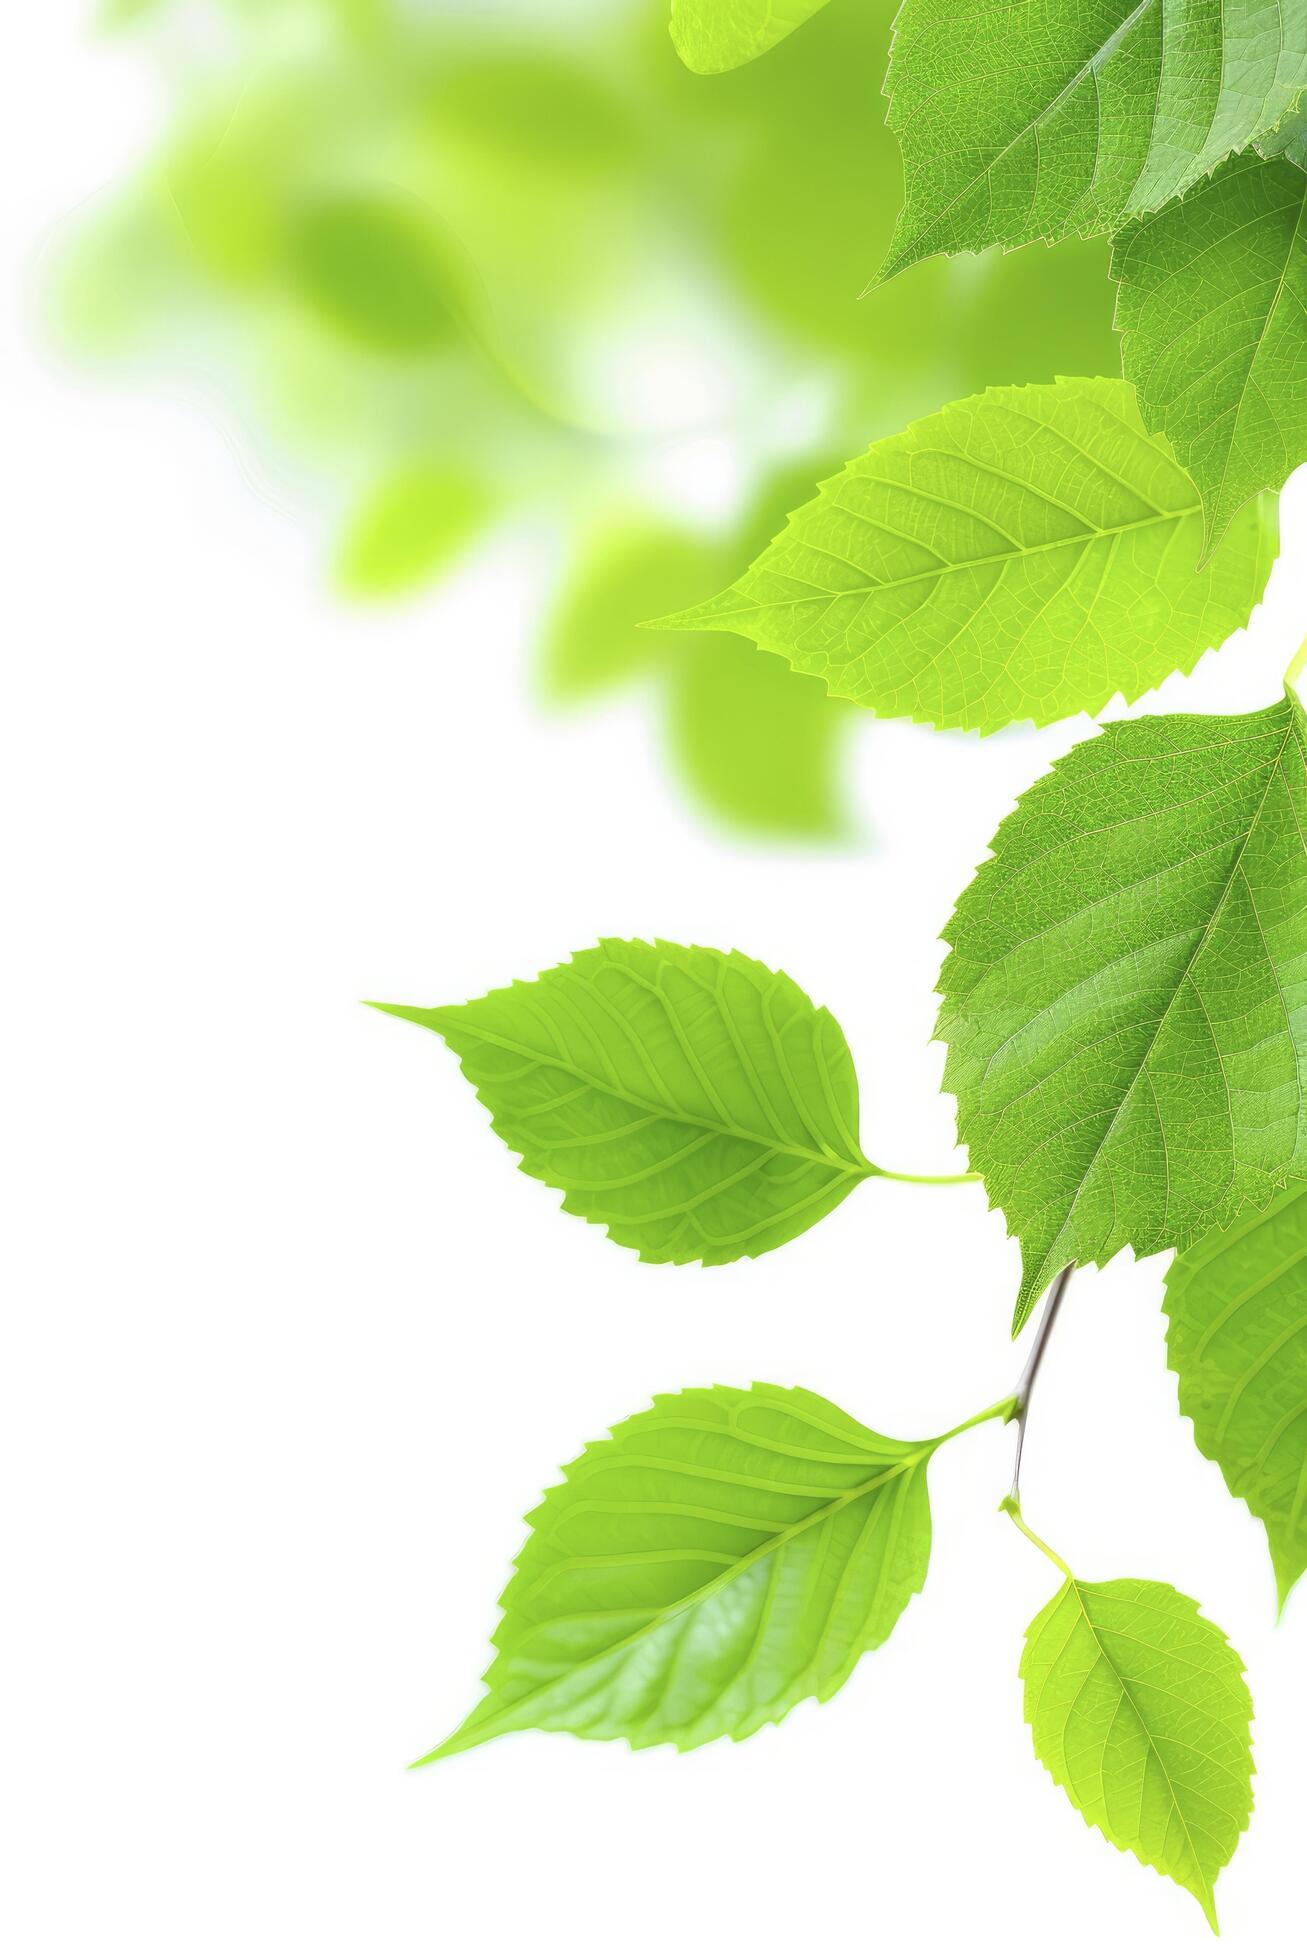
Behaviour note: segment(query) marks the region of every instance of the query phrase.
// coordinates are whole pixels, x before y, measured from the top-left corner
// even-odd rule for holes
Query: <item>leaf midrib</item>
[[[475,1711],[455,1733],[415,1767],[439,1757],[452,1743],[477,1728],[492,1728],[501,1715],[521,1710],[583,1670],[611,1658],[732,1583],[761,1558],[778,1552],[812,1527],[818,1526],[850,1505],[900,1476],[912,1472],[931,1456],[939,1443],[935,1440],[921,1444],[907,1456],[862,1483],[849,1488],[818,1509],[764,1541],[683,1598],[659,1609],[646,1623],[605,1648],[578,1661],[516,1699],[488,1712],[484,1721],[477,1723]]]
[[[755,599],[730,608],[709,602],[713,609],[706,615],[714,621],[743,612],[766,612],[785,606],[814,604],[845,597],[866,597],[929,581],[937,582],[989,565],[1019,562],[1044,553],[1074,548],[1082,553],[1099,542],[1156,525],[1176,525],[1201,512],[1201,503],[1197,501],[1176,511],[1158,511],[1146,517],[1115,526],[1093,527],[1060,539],[956,561],[900,577],[863,585],[855,585],[828,591],[814,584],[812,593],[791,599]],[[861,476],[857,480],[875,482],[913,496],[912,486],[889,484],[886,479]],[[1043,494],[1033,485],[1020,486],[1038,497]],[[807,539],[797,538],[794,543],[812,549]],[[784,577],[797,576],[772,570],[771,576]]]
[[[516,1040],[461,1020],[450,1024],[476,1038],[540,1066],[558,1068],[598,1092],[667,1121],[672,1121],[719,1135],[756,1144],[842,1172],[857,1179],[878,1174],[876,1167],[863,1157],[853,1162],[828,1151],[813,1151],[790,1140],[770,1136],[735,1125],[725,1125],[703,1116],[646,1099],[593,1075],[572,1061],[538,1051]],[[437,1019],[433,1024],[437,1032],[443,1032]],[[568,1140],[583,1145],[585,1137]]]
[[[1177,1798],[1168,1768],[1151,1730],[1116,1663],[1108,1653],[1086,1606],[1083,1585],[1072,1575],[1068,1575],[1068,1584],[1075,1595],[1078,1609],[1093,1638],[1101,1658],[1119,1682],[1123,1696],[1129,1704],[1149,1749],[1162,1772],[1174,1813],[1180,1818],[1191,1857],[1204,1889],[1200,1899],[1206,1914],[1214,1923],[1215,1915],[1212,1882],[1207,1878],[1196,1849],[1186,1815]],[[1104,1812],[1106,1817],[1106,1801],[1104,1797]]]

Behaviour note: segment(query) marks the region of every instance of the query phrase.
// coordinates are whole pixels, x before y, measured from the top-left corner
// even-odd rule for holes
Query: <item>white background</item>
[[[840,855],[739,848],[704,830],[665,781],[643,703],[569,721],[537,716],[519,652],[532,602],[525,558],[507,547],[433,602],[388,615],[331,610],[297,510],[256,473],[216,403],[103,390],[45,356],[32,297],[66,214],[141,151],[157,109],[131,59],[94,50],[78,7],[46,3],[8,27],[5,193],[6,543],[2,754],[6,1205],[11,1253],[3,1395],[6,1948],[17,1959],[184,1956],[653,1955],[952,1952],[969,1943],[1077,1955],[1209,1952],[1195,1903],[1091,1834],[1032,1758],[1015,1667],[1024,1629],[1057,1577],[997,1512],[1013,1438],[991,1427],[952,1446],[932,1471],[937,1535],[928,1591],[834,1703],[688,1757],[526,1735],[411,1775],[404,1772],[471,1704],[523,1513],[562,1460],[659,1389],[756,1377],[810,1386],[891,1433],[931,1434],[1007,1390],[1020,1364],[1006,1337],[1018,1258],[980,1192],[868,1185],[808,1237],[759,1262],[711,1272],[643,1268],[518,1173],[436,1039],[359,1007],[359,998],[459,1000],[613,932],[735,945],[789,970],[841,1019],[859,1063],[869,1155],[902,1168],[950,1168],[953,1123],[930,1033],[941,924],[1012,799],[1084,726],[975,741],[868,722],[856,759],[866,845]],[[1088,1576],[1164,1577],[1198,1598],[1246,1656],[1257,1705],[1255,1823],[1217,1892],[1229,1953],[1260,1956],[1299,1939],[1307,1745],[1303,1601],[1278,1628],[1262,1535],[1195,1451],[1163,1361],[1162,1260],[1077,1277],[1039,1389],[1024,1474],[1027,1515]],[[1249,709],[1271,698],[1307,617],[1302,487],[1285,501],[1286,555],[1253,627],[1145,707]]]

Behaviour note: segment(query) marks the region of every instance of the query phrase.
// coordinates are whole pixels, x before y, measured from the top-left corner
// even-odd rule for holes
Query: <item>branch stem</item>
[[[1068,1264],[1058,1274],[1051,1288],[1023,1371],[1013,1397],[1014,1411],[1018,1426],[1012,1481],[1009,1496],[1019,1522],[1020,1474],[1029,1407],[1033,1389],[1049,1338],[1074,1268],[1074,1264]]]
[[[1075,1579],[1071,1569],[1055,1551],[1027,1525],[1022,1515],[1019,1499],[1009,1495],[1001,1501],[999,1509],[1011,1518],[1023,1535],[1043,1553],[1069,1579]]]

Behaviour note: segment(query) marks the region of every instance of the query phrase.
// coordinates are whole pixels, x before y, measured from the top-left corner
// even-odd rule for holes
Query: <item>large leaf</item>
[[[522,1170],[565,1192],[564,1209],[607,1226],[610,1236],[652,1262],[718,1264],[778,1247],[831,1211],[864,1177],[877,1174],[858,1144],[858,1090],[854,1065],[838,1023],[788,979],[737,952],[609,939],[529,982],[518,982],[462,1007],[384,1009],[438,1032],[455,1051],[506,1145],[522,1154]]]
[[[1025,1686],[1025,1711],[1037,1755],[1083,1815],[1114,1845],[1177,1882],[1197,1898],[1215,1932],[1214,1880],[1233,1855],[1252,1810],[1251,1703],[1239,1658],[1218,1628],[1200,1615],[1194,1601],[1164,1584],[1130,1578],[1089,1585],[1070,1577],[1028,1629],[1020,1670]]]
[[[484,1699],[427,1762],[517,1729],[563,1730],[596,1740],[623,1737],[637,1748],[670,1741],[683,1750],[725,1735],[741,1740],[812,1695],[826,1700],[845,1682],[860,1656],[885,1640],[926,1575],[931,1532],[925,1468],[935,1443],[906,1444],[874,1434],[808,1391],[757,1385],[747,1391],[719,1387],[664,1396],[583,1452],[528,1520],[532,1530],[507,1589]]]
[[[1119,284],[1117,323],[1123,334],[1124,373],[1135,383],[1145,423],[1167,436],[1201,492],[1206,516],[1205,545],[1222,536],[1234,513],[1261,489],[1279,489],[1307,451],[1307,174],[1288,160],[1269,162],[1251,151],[1234,159],[1182,199],[1125,230],[1115,243],[1111,272]]]
[[[891,122],[903,150],[906,200],[882,276],[929,256],[1115,229],[1129,216],[1156,209],[1278,124],[1307,84],[1307,10],[1295,0],[1039,0],[1016,6],[977,8],[968,0],[907,0],[897,20],[888,83]]]
[[[740,66],[763,54],[827,4],[827,0],[672,0],[670,31],[674,45],[687,67],[699,74],[721,73]]]
[[[1146,434],[1130,388],[1117,379],[1062,379],[1057,384],[995,389],[947,408],[874,445],[827,483],[734,585],[718,597],[657,624],[744,633],[842,696],[883,714],[987,731],[1027,718],[1041,723],[1081,710],[1096,712],[1117,691],[1131,700],[1244,625],[1262,593],[1277,546],[1276,512],[1271,504],[1249,511],[1218,556],[1196,573],[1203,535],[1198,494],[1164,443]]]
[[[1172,1264],[1167,1282],[1168,1356],[1179,1379],[1180,1408],[1192,1422],[1200,1450],[1219,1465],[1229,1487],[1266,1526],[1281,1605],[1307,1565],[1307,1184],[1293,1183],[1265,1210],[1204,1238]]]
[[[1063,1264],[1103,1263],[1126,1245],[1141,1255],[1189,1245],[1248,1203],[1267,1205],[1288,1174],[1307,1170],[1307,719],[1291,697],[1247,716],[1158,716],[1114,725],[1073,750],[1030,790],[996,833],[991,856],[961,898],[948,928],[938,1034],[950,1044],[944,1084],[958,1096],[960,1134],[1023,1250],[1017,1327]]]

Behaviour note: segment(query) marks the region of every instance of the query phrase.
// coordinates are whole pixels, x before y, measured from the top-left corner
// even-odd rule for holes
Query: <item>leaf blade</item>
[[[888,1637],[908,1601],[924,1581],[931,1539],[924,1469],[935,1444],[907,1444],[875,1434],[810,1392],[756,1383],[749,1391],[718,1387],[664,1396],[581,1453],[527,1521],[533,1528],[505,1592],[485,1698],[450,1737],[422,1761],[433,1761],[518,1729],[559,1729],[590,1739],[626,1739],[635,1749],[670,1742],[685,1750],[726,1735],[740,1741],[810,1697],[830,1698],[863,1655]]]
[[[763,55],[827,4],[827,0],[671,0],[670,36],[685,66],[699,75],[719,74],[737,68]]]
[[[1168,438],[1204,497],[1204,552],[1221,537],[1237,511],[1262,489],[1279,490],[1307,453],[1307,172],[1290,161],[1268,161],[1253,151],[1233,159],[1182,199],[1128,228],[1114,241],[1111,271],[1118,288],[1116,325],[1122,334],[1124,373],[1136,386],[1145,422]]]
[[[1251,716],[1155,717],[1116,724],[1074,749],[1020,800],[947,926],[938,1034],[949,1046],[943,1085],[958,1097],[959,1133],[1022,1249],[1023,1278],[1014,1321],[1017,1329],[1062,1264],[1102,1263],[1128,1245],[1141,1255],[1187,1245],[1249,1203],[1267,1203],[1286,1176],[1307,1171],[1307,852],[1307,723],[1289,697]]]
[[[1128,385],[1107,379],[1061,379],[1056,384],[994,389],[957,403],[876,444],[828,481],[734,585],[706,604],[653,623],[660,628],[739,631],[842,697],[880,714],[987,732],[1026,718],[1041,724],[1078,711],[1097,712],[1118,690],[1130,701],[1244,625],[1261,596],[1277,548],[1276,514],[1270,506],[1249,512],[1220,555],[1194,574],[1203,536],[1198,494],[1165,444],[1147,434]]]
[[[736,953],[657,942],[606,940],[530,982],[516,982],[460,1009],[385,1008],[438,1033],[453,1047],[502,1139],[522,1157],[522,1170],[565,1193],[563,1208],[607,1227],[610,1236],[649,1262],[716,1264],[774,1249],[818,1221],[874,1170],[858,1145],[858,1089],[853,1063],[839,1026],[788,978]]]
[[[1167,1585],[1137,1579],[1091,1584],[1070,1577],[1029,1627],[1019,1672],[1025,1687],[1025,1715],[1039,1759],[1082,1814],[1108,1841],[1193,1893],[1215,1932],[1214,1880],[1233,1855],[1252,1810],[1251,1704],[1240,1660],[1218,1627],[1201,1616],[1194,1602]]]
[[[1307,1183],[1287,1185],[1265,1211],[1208,1235],[1171,1264],[1166,1289],[1168,1362],[1178,1377],[1180,1411],[1192,1421],[1199,1450],[1219,1467],[1231,1493],[1243,1500],[1266,1529],[1281,1610],[1307,1562],[1307,1413]]]
[[[1166,0],[1096,0],[1071,10],[1057,0],[1033,0],[1023,7],[976,12],[961,0],[906,0],[896,25],[887,86],[890,119],[904,154],[905,202],[881,278],[929,256],[1116,230],[1127,216],[1157,208],[1198,182],[1226,158],[1275,128],[1307,84],[1307,20],[1285,0],[1228,0],[1221,9],[1174,6]]]

